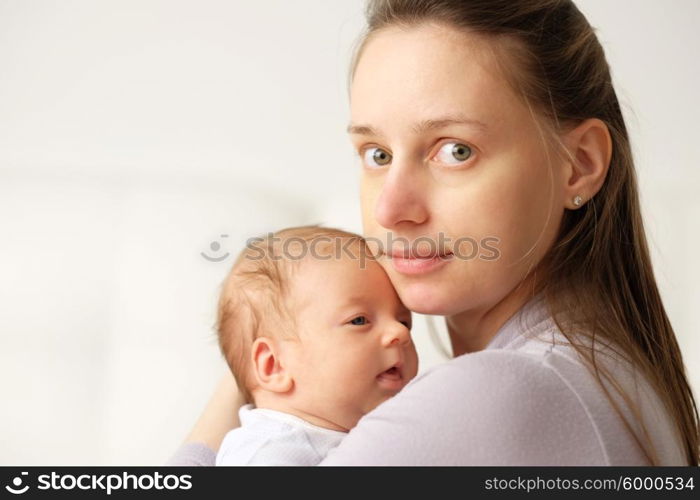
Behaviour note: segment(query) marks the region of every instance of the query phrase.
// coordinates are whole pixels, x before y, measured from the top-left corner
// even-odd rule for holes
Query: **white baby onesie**
[[[347,433],[319,427],[291,414],[268,409],[255,408],[252,404],[242,406],[239,412],[241,426],[228,432],[223,441],[216,459],[216,466],[250,465],[289,466],[310,466],[317,465],[331,449],[336,447]]]

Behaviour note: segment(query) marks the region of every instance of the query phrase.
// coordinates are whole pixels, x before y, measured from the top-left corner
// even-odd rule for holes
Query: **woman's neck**
[[[527,283],[531,280],[527,279],[496,304],[483,308],[471,309],[446,317],[446,322],[454,357],[464,354],[483,350],[490,342],[503,325],[533,297],[533,287]]]

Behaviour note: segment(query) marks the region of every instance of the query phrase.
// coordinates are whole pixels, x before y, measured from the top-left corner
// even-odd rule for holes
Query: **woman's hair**
[[[547,132],[546,143],[563,146],[557,135],[589,118],[598,118],[608,126],[613,145],[611,163],[604,183],[596,195],[578,210],[565,210],[557,240],[536,270],[540,278],[536,291],[543,293],[556,324],[582,357],[651,464],[658,464],[658,459],[638,407],[596,359],[595,338],[615,344],[622,358],[640,370],[658,394],[675,423],[689,464],[698,465],[698,411],[684,369],[681,353],[661,299],[653,272],[640,210],[635,172],[630,142],[605,55],[592,27],[571,0],[369,0],[366,12],[368,27],[355,51],[350,72],[351,79],[366,44],[375,34],[388,27],[410,28],[425,23],[444,25],[468,33],[477,34],[487,41],[508,83],[530,108],[539,127]],[[633,428],[610,393],[604,381],[612,385],[641,424],[641,437]]]
[[[278,339],[298,339],[295,317],[293,311],[296,305],[291,294],[293,282],[298,273],[303,271],[300,267],[301,262],[317,257],[321,260],[328,260],[332,257],[340,258],[340,252],[330,255],[335,248],[350,241],[360,243],[364,258],[370,261],[373,257],[362,236],[335,228],[308,225],[283,229],[265,236],[249,239],[245,248],[240,252],[223,284],[219,299],[216,324],[215,328],[220,349],[229,366],[246,401],[253,403],[252,391],[255,387],[252,371],[252,345],[256,338],[263,336]]]

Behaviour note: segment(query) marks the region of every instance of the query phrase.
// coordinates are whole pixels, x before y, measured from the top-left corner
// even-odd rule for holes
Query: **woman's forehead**
[[[487,42],[480,37],[458,32],[451,28],[433,25],[409,29],[391,28],[375,33],[366,44],[358,63],[351,86],[351,121],[353,125],[382,122],[388,117],[401,117],[402,121],[413,120],[415,125],[422,122],[456,116],[490,126],[498,126],[505,115],[512,113],[513,106],[520,104],[500,71],[493,52],[487,49]]]

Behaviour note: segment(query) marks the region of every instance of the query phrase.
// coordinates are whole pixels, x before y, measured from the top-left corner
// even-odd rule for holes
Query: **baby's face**
[[[296,402],[302,406],[301,410],[347,429],[353,427],[362,416],[398,392],[416,375],[418,363],[416,351],[410,336],[411,312],[402,304],[383,268],[375,261],[365,261],[363,270],[358,260],[345,257],[324,261],[302,262],[303,270],[295,281],[292,293],[296,304],[297,322],[299,337],[294,346],[291,367],[295,382]]]

